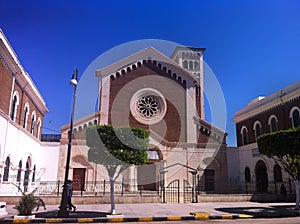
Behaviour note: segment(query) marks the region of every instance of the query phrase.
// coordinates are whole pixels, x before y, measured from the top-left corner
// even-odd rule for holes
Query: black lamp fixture
[[[72,112],[70,125],[69,138],[68,146],[67,151],[66,165],[64,182],[62,195],[61,202],[58,212],[58,217],[67,217],[69,216],[68,207],[67,185],[67,184],[69,177],[68,178],[69,173],[70,161],[71,152],[72,140],[73,124],[75,107],[76,97],[76,92],[78,81],[78,72],[77,68],[75,68],[73,73],[72,78],[70,81],[70,85],[73,85],[74,87],[73,99]]]

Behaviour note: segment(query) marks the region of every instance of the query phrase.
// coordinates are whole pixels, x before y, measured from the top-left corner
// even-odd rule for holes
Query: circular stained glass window
[[[154,124],[160,121],[164,116],[166,112],[166,102],[162,94],[156,90],[151,88],[145,88],[140,90],[133,95],[131,99],[130,105],[130,109],[132,114],[135,119],[144,124]]]
[[[159,105],[158,101],[155,96],[144,96],[140,98],[137,103],[137,108],[140,114],[148,118],[154,117],[159,111]]]

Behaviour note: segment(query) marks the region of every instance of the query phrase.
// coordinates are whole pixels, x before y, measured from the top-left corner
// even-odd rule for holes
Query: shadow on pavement
[[[90,211],[81,211],[79,210],[75,212],[70,212],[68,218],[90,218],[105,217],[111,213],[104,212]],[[57,214],[58,210],[52,210],[54,211],[40,212],[35,214],[36,218],[58,218]]]
[[[293,206],[275,206],[273,207],[244,207],[224,208],[215,208],[215,210],[229,213],[250,215],[256,218],[261,218],[270,217],[274,218],[289,217],[296,217],[300,215],[299,210],[295,210]]]

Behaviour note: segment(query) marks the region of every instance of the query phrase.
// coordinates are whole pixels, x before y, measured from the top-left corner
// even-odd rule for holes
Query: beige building
[[[85,129],[89,126],[96,124],[107,124],[115,126],[129,126],[140,127],[150,131],[150,142],[148,152],[148,164],[144,166],[132,166],[125,170],[120,177],[133,190],[141,189],[148,190],[158,190],[161,185],[166,187],[175,181],[178,188],[183,188],[184,184],[195,187],[199,190],[209,192],[220,192],[226,190],[227,177],[226,150],[226,133],[222,130],[209,124],[205,119],[204,109],[203,60],[204,48],[184,47],[177,47],[170,58],[164,55],[154,48],[150,47],[142,50],[104,68],[95,71],[98,82],[98,104],[96,112],[75,121],[73,131],[74,135],[71,159],[71,167],[69,176],[73,179],[75,189],[84,190],[86,181],[100,181],[109,178],[102,166],[87,162],[87,155],[88,148],[85,143]],[[64,180],[65,161],[67,149],[69,125],[62,126],[62,138],[60,150],[58,180]]]

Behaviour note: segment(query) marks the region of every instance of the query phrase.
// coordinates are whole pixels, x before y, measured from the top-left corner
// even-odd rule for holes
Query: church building
[[[73,180],[75,190],[85,189],[83,185],[86,181],[100,181],[108,178],[106,170],[99,165],[88,162],[87,157],[88,148],[85,143],[85,131],[88,126],[96,125],[129,126],[142,128],[150,131],[150,143],[147,151],[148,157],[148,165],[140,166],[131,166],[123,172],[120,178],[126,181],[129,186],[135,186],[139,189],[150,190],[157,190],[162,185],[167,186],[176,180],[182,189],[184,183],[195,186],[199,191],[212,192],[225,191],[227,182],[226,133],[205,120],[204,106],[203,63],[204,48],[187,47],[177,46],[170,58],[166,56],[153,47],[149,47],[120,60],[108,66],[95,71],[98,82],[98,103],[96,112],[74,121],[70,176]],[[59,164],[58,179],[63,181],[68,138],[69,124],[62,127],[62,135]]]

